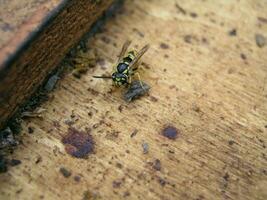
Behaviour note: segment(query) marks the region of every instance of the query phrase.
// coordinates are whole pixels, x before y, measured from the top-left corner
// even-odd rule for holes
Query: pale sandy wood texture
[[[50,95],[50,100],[41,106],[47,110],[43,115],[43,119],[32,119],[23,121],[22,143],[10,157],[22,160],[22,164],[10,168],[8,172],[0,175],[0,199],[156,199],[168,200],[185,199],[238,199],[242,200],[257,199],[267,199],[266,143],[267,129],[266,79],[267,73],[267,46],[259,47],[255,40],[255,33],[267,37],[267,3],[263,0],[232,1],[218,0],[195,1],[191,0],[168,1],[148,0],[127,0],[116,16],[108,21],[101,32],[87,42],[87,46],[97,53],[99,60],[94,68],[90,68],[87,74],[78,79],[69,74],[59,82],[55,90]],[[109,73],[123,43],[127,39],[131,39],[135,48],[140,48],[147,43],[152,46],[142,59],[143,64],[140,72],[142,79],[153,87],[149,95],[130,103],[125,103],[121,97],[122,89],[113,89],[109,80],[94,79],[90,76]],[[79,159],[67,154],[61,138],[67,135],[70,120],[75,122],[71,126],[81,131],[90,131],[95,144],[94,154],[89,154],[88,159]],[[173,140],[162,136],[161,132],[167,124],[178,128],[177,138]],[[60,171],[61,166],[72,172],[69,177],[64,177]],[[143,153],[144,142],[149,146],[148,153]],[[34,133],[28,134],[28,127],[34,127]],[[136,136],[130,137],[134,131]]]

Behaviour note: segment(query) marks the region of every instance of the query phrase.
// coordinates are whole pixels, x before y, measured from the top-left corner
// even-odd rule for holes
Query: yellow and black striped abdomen
[[[134,60],[136,53],[135,51],[130,51],[127,55],[127,56],[123,58],[122,62],[117,65],[117,72],[120,73],[128,74],[128,67],[130,63]]]
[[[134,51],[130,51],[130,53],[129,51],[127,56],[123,58],[123,62],[129,65],[133,60],[135,58],[136,54],[136,52]]]

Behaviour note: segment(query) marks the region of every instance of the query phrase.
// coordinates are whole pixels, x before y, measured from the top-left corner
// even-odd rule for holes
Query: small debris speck
[[[28,133],[31,134],[34,132],[34,128],[30,126],[28,128]]]
[[[168,126],[164,128],[162,132],[162,135],[168,138],[168,139],[172,139],[172,140],[176,139],[178,135],[180,132],[179,130],[172,126]]]
[[[134,130],[130,136],[132,138],[139,132],[137,131],[139,130],[135,129]]]
[[[190,16],[193,18],[196,18],[198,15],[196,13],[192,12],[191,14],[190,12]]]
[[[258,47],[260,48],[264,47],[266,43],[266,39],[263,35],[259,34],[255,34],[255,40]]]
[[[143,153],[146,154],[148,153],[149,149],[149,144],[144,142],[143,144],[142,142]]]
[[[74,179],[76,182],[80,182],[81,177],[77,175],[75,177],[74,175]]]
[[[156,159],[154,162],[153,167],[155,170],[160,171],[161,169],[161,163],[159,159]]]
[[[70,177],[71,176],[71,172],[64,167],[61,167],[60,169],[60,173],[66,178]]]
[[[12,131],[8,126],[7,128],[1,131],[0,132],[0,149],[2,149],[6,147],[12,146],[16,146],[18,143],[15,138]]]
[[[191,43],[192,41],[192,36],[190,35],[185,35],[184,37],[184,41],[187,43]]]
[[[124,166],[120,163],[116,163],[116,167],[120,169],[124,168],[122,167]]]
[[[42,157],[40,156],[38,156],[35,162],[35,164],[37,164],[41,162],[42,161]]]
[[[58,75],[56,74],[52,76],[48,79],[48,80],[44,87],[44,89],[48,92],[52,91],[54,88],[56,84],[59,79]]]
[[[228,144],[232,146],[235,142],[233,140],[230,140],[229,142],[228,140]]]
[[[228,175],[227,171],[223,177],[225,181],[228,181],[229,179],[229,173]]]
[[[247,58],[245,54],[241,53],[240,56],[243,60],[247,60],[245,59]]]
[[[11,159],[9,162],[10,166],[16,166],[22,163],[20,162],[22,161],[15,159]]]
[[[227,33],[231,36],[236,36],[237,34],[237,33],[236,29],[233,29],[231,30]]]
[[[166,185],[166,181],[162,178],[159,178],[158,181],[162,187]]]
[[[161,43],[160,46],[160,48],[164,49],[168,49],[169,47],[169,45],[165,43]]]
[[[125,193],[124,191],[123,197],[126,197],[130,196],[130,192],[126,191]]]
[[[119,188],[121,186],[121,182],[119,181],[113,181],[112,184],[113,188]]]

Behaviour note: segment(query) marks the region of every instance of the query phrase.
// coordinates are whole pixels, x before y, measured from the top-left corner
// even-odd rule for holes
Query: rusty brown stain
[[[66,152],[74,157],[79,158],[87,158],[88,154],[93,153],[94,151],[94,142],[92,137],[90,134],[90,130],[86,131],[88,132],[82,131],[80,131],[72,127],[71,126],[68,130],[68,134],[67,135],[63,137],[62,142],[65,146],[65,148]]]

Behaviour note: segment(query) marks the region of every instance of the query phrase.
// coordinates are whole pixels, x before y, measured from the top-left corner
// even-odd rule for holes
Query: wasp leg
[[[138,72],[135,72],[135,73],[138,77],[140,84],[143,90],[145,91],[145,89],[141,80],[140,75]]]
[[[129,81],[128,81],[130,85],[132,82],[132,78],[133,77],[129,76]]]

